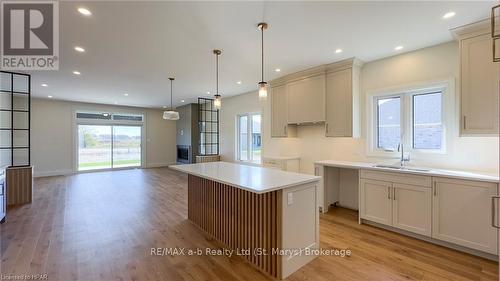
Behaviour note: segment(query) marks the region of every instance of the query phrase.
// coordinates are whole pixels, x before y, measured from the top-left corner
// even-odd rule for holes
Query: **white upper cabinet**
[[[497,135],[499,132],[499,123],[500,69],[500,63],[493,63],[492,39],[490,32],[489,22],[483,22],[478,24],[466,26],[455,30],[460,46],[460,76],[461,108],[460,131],[462,135]]]
[[[272,88],[271,95],[271,137],[291,137],[296,136],[296,129],[294,126],[288,125],[288,121],[287,110],[288,112],[287,103],[287,95],[286,84],[281,86],[277,86]]]
[[[356,58],[352,58],[330,64],[316,67],[288,75],[271,81],[273,92],[271,100],[271,111],[272,137],[285,137],[296,136],[296,125],[320,123],[325,123],[327,137],[359,137],[360,133],[359,102],[359,75],[362,63]]]
[[[359,100],[359,75],[361,63],[355,59],[351,59],[327,66],[326,87],[326,118],[325,131],[327,137],[360,137]]]
[[[287,84],[288,100],[288,123],[292,124],[311,123],[325,122],[325,78],[324,74],[298,80]]]

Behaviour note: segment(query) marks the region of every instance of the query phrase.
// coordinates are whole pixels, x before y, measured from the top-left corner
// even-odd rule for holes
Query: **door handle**
[[[434,196],[437,196],[437,185],[435,181],[433,184],[434,194]]]
[[[491,220],[492,227],[500,229],[500,225],[499,227],[496,223],[496,203],[497,199],[500,199],[500,197],[498,196],[494,196],[492,197],[491,206],[491,214],[492,222]]]
[[[388,199],[392,199],[391,198],[390,192],[391,188],[390,186],[387,187],[388,191],[387,189],[388,193]]]
[[[327,122],[326,124],[326,133],[330,132],[329,131],[329,127]]]
[[[464,114],[463,119],[463,129],[466,129],[467,128],[466,123],[466,117]]]
[[[284,128],[284,133],[286,136],[287,132],[287,125],[285,125]]]

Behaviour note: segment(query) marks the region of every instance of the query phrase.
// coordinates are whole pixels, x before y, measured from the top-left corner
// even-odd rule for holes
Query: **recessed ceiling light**
[[[118,102],[116,101],[114,101],[114,104],[118,104]]]
[[[275,71],[276,72],[280,72],[282,70],[280,68],[276,68]]]
[[[242,81],[237,81],[236,83],[240,85],[242,84]]]
[[[48,85],[44,83],[40,85],[43,87],[48,87]]]
[[[396,49],[394,50],[398,51],[403,49],[405,47],[401,46],[398,46],[394,48]]]
[[[452,11],[450,11],[443,15],[443,18],[446,19],[450,18],[456,15],[456,13]]]
[[[81,7],[79,9],[78,7],[78,12],[79,12],[84,15],[87,16],[93,15],[92,14],[88,9]]]
[[[108,117],[109,115],[109,113],[104,113],[102,114],[104,117]]]
[[[53,96],[52,95],[48,95],[48,98],[53,98]]]
[[[125,92],[124,96],[128,96],[130,94],[126,93]]]
[[[185,101],[186,100],[181,100],[181,103],[184,103]]]
[[[337,54],[344,52],[343,51],[343,50],[339,48],[340,49],[336,49],[335,52]]]
[[[74,49],[75,50],[78,52],[85,52],[85,49],[79,46],[75,46]]]
[[[73,71],[73,74],[77,75],[81,75],[82,74],[78,71]]]
[[[210,95],[210,91],[207,91],[206,94],[209,95]]]

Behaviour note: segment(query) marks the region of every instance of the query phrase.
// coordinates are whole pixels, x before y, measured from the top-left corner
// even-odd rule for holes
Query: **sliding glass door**
[[[141,126],[96,125],[78,125],[78,171],[105,169],[128,167],[137,167],[141,166],[142,144]]]
[[[113,126],[113,167],[136,167],[141,166],[141,127],[137,126]]]

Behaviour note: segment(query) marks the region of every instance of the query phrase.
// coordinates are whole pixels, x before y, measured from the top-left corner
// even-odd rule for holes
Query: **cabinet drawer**
[[[404,173],[384,172],[368,170],[360,170],[360,177],[364,179],[369,179],[397,183],[413,185],[428,187],[430,188],[432,184],[431,185],[432,180],[430,176],[423,176]]]

